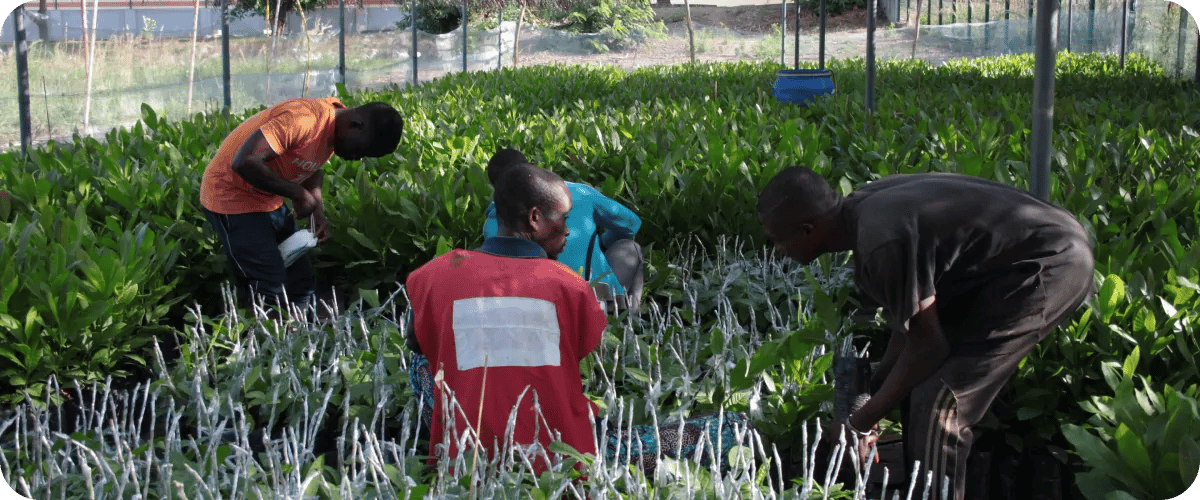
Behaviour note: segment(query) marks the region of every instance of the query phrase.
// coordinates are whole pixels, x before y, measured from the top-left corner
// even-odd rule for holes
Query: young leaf
[[[1148,491],[1152,486],[1152,466],[1149,455],[1139,436],[1133,433],[1132,429],[1122,422],[1118,427],[1114,437],[1117,443],[1121,458],[1129,469],[1136,475],[1137,482],[1129,486],[1137,486]]]
[[[1180,474],[1185,485],[1191,485],[1195,483],[1200,472],[1200,448],[1195,439],[1191,437],[1187,437],[1180,441],[1179,460]]]
[[[1102,286],[1097,296],[1099,307],[1103,321],[1108,322],[1118,305],[1125,300],[1125,286],[1123,281],[1120,277],[1111,274],[1106,277]]]
[[[1122,366],[1122,371],[1124,378],[1129,379],[1133,377],[1140,359],[1140,346],[1136,346],[1133,350],[1131,354],[1127,356]]]
[[[586,456],[575,449],[569,444],[559,441],[554,441],[546,448],[551,452],[571,457],[590,466],[593,462],[595,457]]]

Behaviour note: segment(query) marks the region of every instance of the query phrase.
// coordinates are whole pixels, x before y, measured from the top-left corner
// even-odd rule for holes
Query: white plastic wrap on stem
[[[155,371],[165,381],[110,393],[97,383],[89,400],[77,386],[72,394],[82,405],[77,436],[67,437],[50,429],[51,422],[74,424],[60,408],[35,408],[30,401],[18,408],[18,416],[0,419],[0,467],[20,492],[34,498],[85,497],[78,488],[91,479],[96,498],[225,497],[250,498],[297,498],[328,473],[313,467],[319,430],[332,426],[340,431],[337,444],[331,447],[340,466],[330,487],[342,498],[409,498],[418,484],[406,473],[405,460],[416,455],[415,428],[422,404],[415,399],[387,409],[400,388],[388,385],[387,355],[356,368],[372,377],[367,417],[351,418],[351,404],[344,389],[343,362],[363,359],[361,353],[401,348],[389,338],[406,333],[394,315],[396,291],[388,298],[394,316],[386,316],[387,306],[365,310],[361,302],[323,326],[293,319],[289,336],[271,336],[264,318],[242,318],[233,308],[225,287],[228,311],[222,319],[205,319],[196,309],[183,353],[193,371],[183,374],[166,366],[161,348],[154,353]],[[801,281],[776,260],[738,261],[719,254],[707,259],[709,277],[685,276],[685,305],[694,315],[686,320],[677,309],[662,309],[652,303],[643,319],[631,320],[594,357],[593,370],[585,374],[586,392],[598,396],[610,419],[600,425],[600,443],[613,433],[612,421],[627,426],[643,421],[671,425],[691,410],[685,396],[696,394],[704,377],[727,369],[728,363],[751,354],[760,343],[775,340],[770,332],[747,332],[728,292],[740,286],[783,287]],[[758,482],[754,464],[740,464],[720,475],[691,459],[674,461],[675,482],[643,481],[629,466],[628,454],[610,462],[598,456],[586,482],[574,485],[564,474],[562,482],[544,485],[548,493],[599,497],[619,486],[636,498],[659,490],[675,497],[743,493],[745,498],[808,498],[818,485],[827,495],[835,486],[831,476],[816,478],[816,446],[826,421],[801,422],[802,480],[781,492],[768,483],[786,486],[777,449],[752,430],[736,429],[735,439],[747,439],[758,464],[773,464],[767,476],[779,480]],[[483,497],[519,496],[528,483],[535,456],[548,457],[552,471],[564,472],[565,462],[542,451],[534,455],[502,453],[480,465],[476,492]],[[428,496],[463,496],[459,481],[473,471],[461,460],[438,462],[439,477],[428,488]],[[276,382],[267,391],[260,421],[252,423],[242,381],[256,371]],[[617,386],[630,380],[625,369],[637,369],[649,375],[645,394],[632,401]],[[767,313],[771,326],[792,329],[796,309],[805,306],[790,293],[787,309]],[[695,338],[709,339],[711,324],[722,328],[720,352],[710,353]],[[716,316],[711,323],[698,317],[703,294],[716,290],[727,296],[703,298]],[[397,443],[384,440],[385,421],[399,419]],[[327,411],[335,397],[346,421],[326,422]],[[863,480],[872,470],[868,464],[853,487],[857,498],[867,498]],[[918,498],[933,484],[931,480],[921,489],[913,476],[907,499]],[[623,449],[635,453],[639,441],[627,433]],[[722,444],[704,439],[700,445],[711,454]],[[400,480],[393,483],[387,463],[398,466]],[[279,434],[251,433],[252,425],[259,429],[279,429]],[[447,431],[470,440],[472,429]],[[57,393],[58,382],[51,380],[46,390]],[[398,369],[407,370],[407,360],[401,355]],[[836,469],[838,454],[824,470]],[[885,488],[871,498],[887,498]],[[664,403],[670,397],[684,405]],[[511,451],[512,441],[500,444]],[[448,410],[463,411],[452,403]]]

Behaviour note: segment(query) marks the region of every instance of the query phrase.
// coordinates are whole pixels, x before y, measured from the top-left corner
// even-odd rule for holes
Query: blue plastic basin
[[[831,94],[835,92],[835,86],[832,80],[832,73],[827,69],[801,69],[797,70],[777,70],[777,78],[773,87],[773,94],[778,101],[807,105],[821,95]]]

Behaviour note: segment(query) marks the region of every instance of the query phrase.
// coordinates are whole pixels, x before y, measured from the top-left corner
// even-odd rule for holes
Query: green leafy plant
[[[567,14],[564,28],[569,31],[588,33],[597,33],[605,35],[605,43],[593,43],[598,51],[605,52],[611,49],[620,49],[639,42],[646,37],[659,36],[665,33],[665,27],[661,21],[655,21],[655,14],[647,0],[590,0],[576,3]]]
[[[1163,386],[1153,384],[1148,378],[1134,374],[1141,356],[1136,347],[1123,364],[1107,361],[1101,366],[1112,395],[1096,396],[1081,405],[1093,416],[1086,426],[1063,424],[1062,431],[1091,470],[1078,474],[1077,481],[1082,492],[1090,499],[1139,498],[1174,498],[1184,492],[1196,479],[1200,464],[1200,413],[1196,398],[1198,386],[1194,385],[1182,391],[1169,385]]]
[[[132,368],[145,365],[143,348],[157,331],[155,325],[174,304],[168,299],[174,280],[165,277],[165,271],[173,266],[178,252],[167,234],[157,234],[143,222],[125,230],[112,218],[104,226],[89,221],[82,205],[76,208],[73,216],[65,216],[49,205],[38,203],[43,207],[30,215],[20,214],[10,223],[0,224],[0,300],[0,357],[6,360],[0,373],[7,386],[1,400],[11,405],[29,397],[38,402],[62,403],[60,394],[47,394],[45,383],[49,377],[86,384],[129,373]],[[22,197],[34,193],[20,192]]]

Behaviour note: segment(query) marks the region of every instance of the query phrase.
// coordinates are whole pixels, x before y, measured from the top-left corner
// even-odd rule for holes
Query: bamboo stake
[[[304,78],[303,91],[303,97],[307,98],[310,84],[312,55],[311,40],[310,34],[307,23],[306,15],[302,6],[297,3],[297,8],[301,17],[302,31],[304,32],[306,49],[306,70]]]
[[[197,47],[198,17],[200,4],[200,0],[194,0],[194,7],[193,30],[192,34],[189,73],[189,82],[187,98],[187,116],[191,115],[193,95],[194,85],[195,63]]]
[[[275,16],[273,22],[268,14],[267,22],[270,23],[270,30],[271,42],[269,51],[267,51],[266,78],[266,88],[264,98],[264,103],[269,103],[272,101],[271,96],[271,62],[275,53],[276,44],[278,37],[278,26],[282,0],[277,0]]]
[[[85,105],[84,130],[84,134],[90,134],[90,119],[91,93],[94,69],[95,53],[95,36],[98,13],[98,4],[99,0],[93,0],[93,9],[91,19],[92,24],[91,31],[88,42],[89,47],[87,51],[88,57],[86,75]],[[87,26],[84,26],[84,31],[87,32]]]
[[[914,30],[914,38],[912,44],[912,52],[910,58],[915,58],[915,53],[917,42],[919,38],[920,20],[920,11],[922,4],[921,5],[922,0],[917,0],[917,6],[916,10],[917,16],[915,16]]]
[[[43,75],[42,79],[43,81],[43,88],[44,104],[46,113],[47,123],[47,139],[53,139],[53,132],[48,102],[48,93],[45,76]]]
[[[81,46],[85,60],[84,63],[86,88],[90,89],[90,83],[91,75],[89,71],[90,54],[88,52],[88,33],[87,29],[88,23],[88,13],[86,5],[86,1],[81,1],[80,5],[81,11]],[[84,123],[84,128],[86,129],[90,116],[90,93],[87,93],[85,98]]]
[[[477,416],[475,428],[475,444],[472,462],[472,474],[477,473],[476,468],[478,467],[479,451],[482,446],[481,435],[480,433],[482,421],[482,416],[486,392],[486,387],[488,368],[488,355],[485,354],[484,359],[480,396],[480,403],[477,412]],[[475,491],[476,481],[472,480],[469,492],[470,498],[476,498]]]
[[[522,25],[527,6],[525,0],[522,0],[522,7],[516,27],[514,39],[513,68],[517,67],[518,55],[518,46]]]

